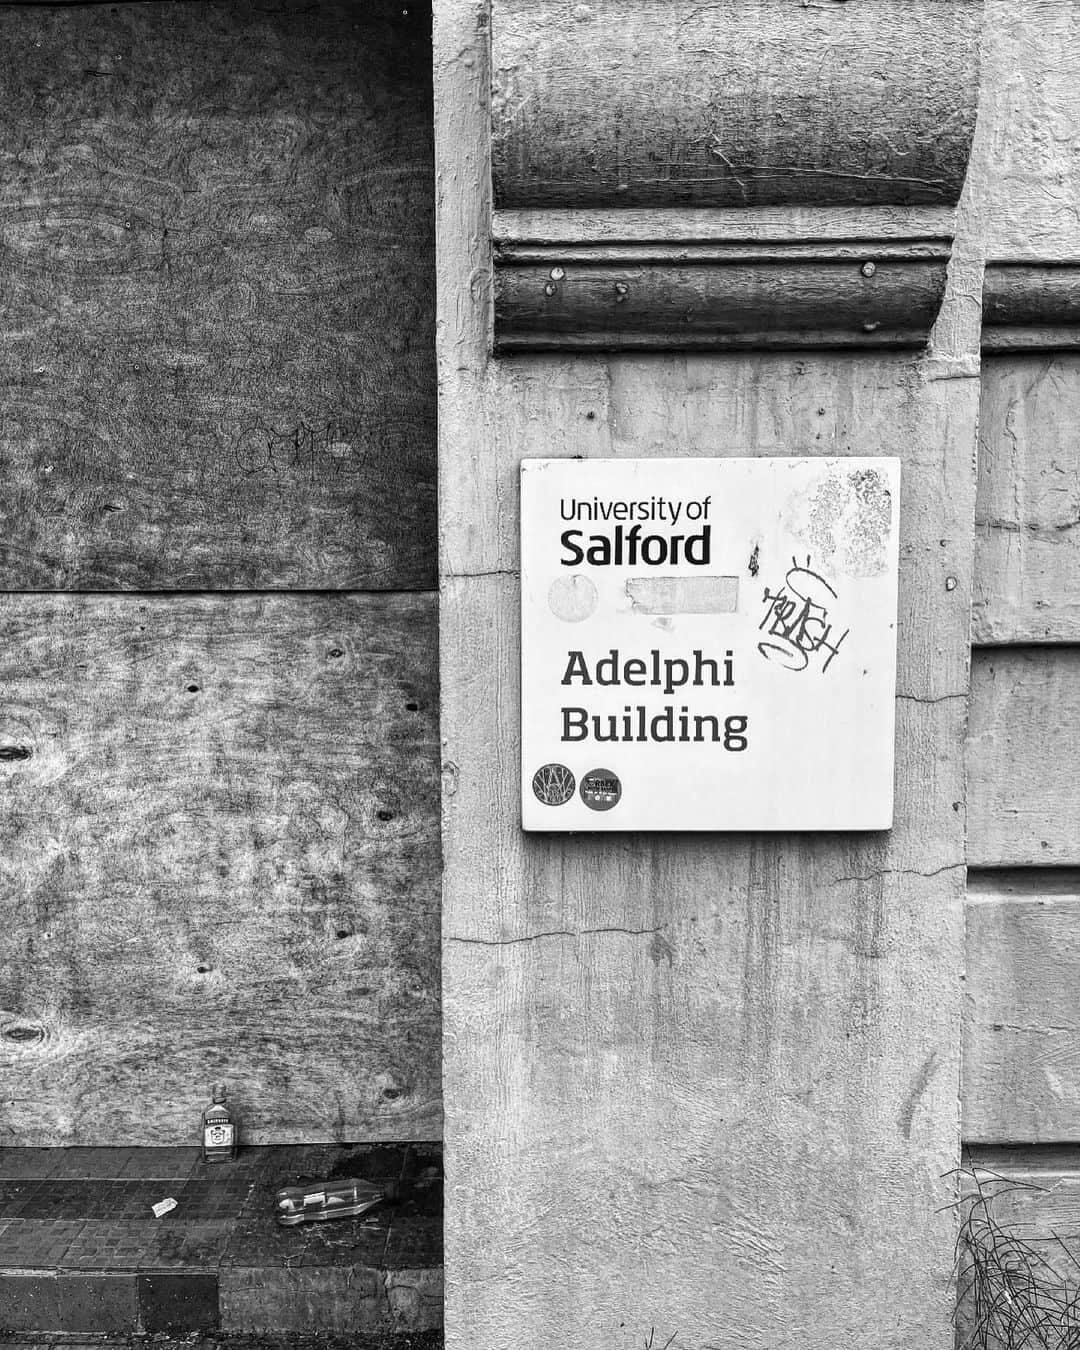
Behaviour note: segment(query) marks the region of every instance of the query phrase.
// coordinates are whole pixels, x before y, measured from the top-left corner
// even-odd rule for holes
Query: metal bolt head
[[[863,276],[869,278],[874,276],[876,272],[876,264],[872,261],[865,261],[861,267],[861,272]]]
[[[565,270],[560,266],[556,266],[551,269],[550,274],[551,279],[557,282],[565,278]]]
[[[553,281],[549,281],[545,284],[544,291],[545,295],[549,297],[554,296],[558,289],[556,285]]]

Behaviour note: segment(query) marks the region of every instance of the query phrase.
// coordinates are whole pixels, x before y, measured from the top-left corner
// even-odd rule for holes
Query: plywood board
[[[1060,353],[989,358],[984,364],[979,449],[979,478],[976,512],[976,567],[973,591],[973,640],[980,643],[1075,642],[1080,638],[1080,460],[1076,452],[1076,428],[1080,412],[1080,355]]]
[[[1052,866],[1080,863],[1080,841],[1075,824],[1080,817],[1080,779],[1075,770],[1080,747],[1080,650],[1074,647],[977,648],[973,654],[967,760],[967,790],[968,862],[973,867]]]
[[[0,599],[0,1002],[0,1143],[177,1144],[195,1142],[200,1111],[215,1080],[226,1080],[249,1142],[431,1137],[439,1133],[438,992],[439,867],[434,599],[429,596],[23,596]]]
[[[0,589],[424,588],[432,585],[434,522],[433,190],[429,24],[418,5],[336,3],[264,5],[242,2],[9,8],[0,11],[0,167],[0,287],[4,300],[4,352],[0,377]]]

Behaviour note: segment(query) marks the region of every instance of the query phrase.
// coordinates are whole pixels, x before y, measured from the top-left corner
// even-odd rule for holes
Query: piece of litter
[[[177,1202],[173,1197],[169,1197],[152,1205],[152,1211],[155,1217],[160,1218],[173,1210],[177,1207]]]

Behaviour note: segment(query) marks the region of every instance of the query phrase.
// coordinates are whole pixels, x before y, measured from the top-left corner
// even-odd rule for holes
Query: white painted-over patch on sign
[[[526,830],[882,830],[892,825],[898,552],[899,459],[832,457],[644,460],[527,460],[522,463],[522,821]]]

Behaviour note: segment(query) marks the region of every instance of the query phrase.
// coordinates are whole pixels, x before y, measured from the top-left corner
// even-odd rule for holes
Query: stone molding
[[[783,0],[591,0],[493,0],[491,82],[495,295],[494,342],[496,351],[920,346],[925,343],[943,297],[954,211],[964,182],[977,108],[981,0],[846,0],[802,6]]]

